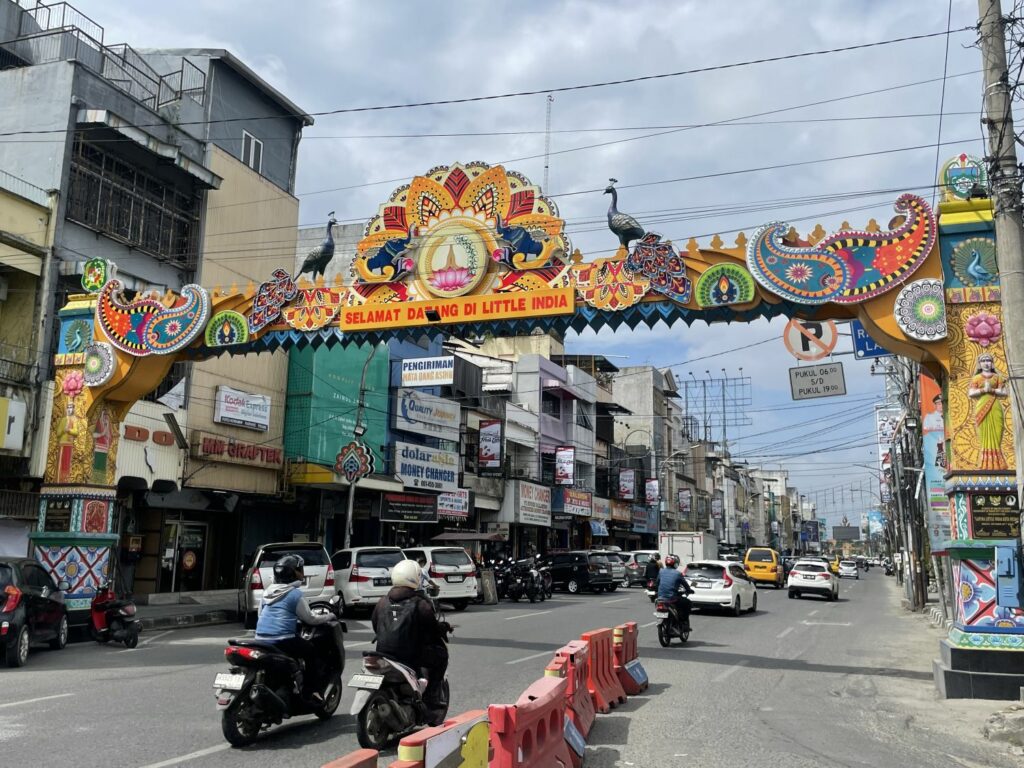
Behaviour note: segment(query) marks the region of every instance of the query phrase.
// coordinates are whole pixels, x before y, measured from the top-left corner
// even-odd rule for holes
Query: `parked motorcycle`
[[[532,603],[539,599],[542,601],[546,599],[546,594],[543,587],[540,573],[535,566],[535,561],[531,559],[525,559],[516,562],[509,571],[507,582],[507,589],[508,597],[514,602],[526,597]]]
[[[537,570],[540,576],[542,591],[544,598],[549,599],[553,598],[553,577],[550,566],[545,564],[538,564]]]
[[[684,645],[688,640],[691,631],[689,626],[684,628],[681,624],[677,612],[661,601],[657,601],[653,615],[659,620],[657,631],[659,640],[662,647],[670,647],[673,638],[679,638]],[[685,596],[681,596],[680,601],[688,600]]]
[[[269,643],[248,639],[230,639],[224,653],[230,667],[229,672],[217,674],[213,685],[216,693],[218,711],[222,711],[222,732],[231,746],[240,747],[253,743],[262,729],[297,715],[315,714],[320,720],[327,720],[334,714],[341,701],[344,664],[344,636],[347,626],[339,620],[313,626],[298,623],[300,637],[312,643],[319,661],[319,669],[302,669],[299,661]],[[315,703],[305,701],[301,695],[301,675],[313,675],[312,689],[320,692],[322,698]],[[309,607],[314,614],[339,616],[340,599],[336,597],[328,603],[315,603]]]
[[[507,590],[510,566],[507,560],[501,558],[489,560],[489,564],[494,572],[497,597],[499,601],[503,599],[507,596]]]
[[[89,630],[91,635],[97,642],[106,643],[110,641],[121,642],[129,649],[137,647],[142,629],[142,622],[135,618],[137,610],[135,603],[129,599],[118,599],[111,581],[101,586],[91,601]]]

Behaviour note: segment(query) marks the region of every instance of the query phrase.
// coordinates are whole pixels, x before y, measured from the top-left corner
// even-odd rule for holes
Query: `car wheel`
[[[742,603],[741,599],[737,594],[734,604],[732,608],[732,615],[735,617],[739,617],[742,613]]]
[[[791,599],[795,599],[799,596],[797,592],[793,590],[789,590],[788,597]]]
[[[630,588],[631,587],[631,583],[628,578],[624,578],[621,582],[621,586],[626,589]]]
[[[836,592],[830,592],[829,596],[829,600],[834,602],[838,600],[838,593]]]
[[[758,595],[755,593],[752,600],[752,604],[749,610],[749,613],[755,613],[757,610]]]
[[[613,583],[613,584],[607,587],[607,591],[610,593],[613,593],[618,589],[619,585]]]
[[[571,578],[567,583],[566,588],[569,593],[573,594],[577,594],[580,590],[580,586],[577,580]]]
[[[68,621],[66,613],[61,616],[56,637],[49,641],[49,647],[54,650],[60,650],[66,647],[68,636]]]
[[[7,649],[7,653],[6,662],[9,667],[20,667],[24,666],[28,659],[30,643],[29,629],[23,626],[20,631],[14,644]]]
[[[452,602],[453,609],[457,612],[465,611],[468,606],[469,602],[466,598],[461,600],[457,600]]]

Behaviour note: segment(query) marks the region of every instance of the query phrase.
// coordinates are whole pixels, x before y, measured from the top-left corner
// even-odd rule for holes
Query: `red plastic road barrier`
[[[636,622],[628,622],[613,629],[615,661],[614,667],[617,678],[628,695],[635,695],[640,693],[648,687],[648,682],[646,673],[638,659],[638,631]],[[632,675],[631,670],[636,674],[638,666],[640,674]]]
[[[490,739],[493,753],[489,768],[572,768],[574,762],[564,734],[566,678],[543,677],[528,688],[514,705],[491,705],[488,709],[491,726]]]
[[[606,713],[612,708],[626,701],[626,694],[614,670],[613,634],[611,629],[606,628],[582,634],[581,639],[589,643],[590,651],[588,678],[588,688],[597,712]]]
[[[378,751],[367,749],[361,749],[356,751],[325,764],[322,768],[378,768]]]
[[[424,768],[427,753],[431,752],[431,765],[446,762],[451,757],[453,764],[467,768],[487,768],[489,756],[489,731],[486,718],[487,714],[484,710],[473,710],[448,719],[442,725],[422,730],[401,739],[398,749],[397,761],[391,763],[387,768]],[[436,737],[443,737],[432,743]]]
[[[596,717],[594,705],[587,683],[589,664],[589,644],[581,640],[571,642],[556,652],[556,660],[561,660],[564,665],[564,676],[568,679],[567,700],[569,717],[583,737],[587,738]]]

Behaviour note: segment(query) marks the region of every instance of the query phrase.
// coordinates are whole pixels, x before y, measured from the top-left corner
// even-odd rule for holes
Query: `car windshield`
[[[857,564],[853,561],[841,561],[840,564],[841,566],[851,568],[855,568]]]
[[[771,562],[773,559],[773,553],[769,550],[764,550],[750,549],[747,554],[747,560],[754,562]]]
[[[641,565],[645,565],[650,558],[650,555],[646,553],[637,553],[635,556],[635,561]]]
[[[625,564],[630,562],[630,555],[623,553],[617,555],[620,561]]]
[[[463,566],[472,564],[468,554],[463,550],[453,549],[449,550],[435,550],[431,555],[434,564],[445,566]]]
[[[361,567],[374,568],[385,568],[390,569],[405,558],[402,552],[398,550],[383,550],[367,550],[358,552],[356,558],[356,564]]]
[[[599,554],[592,554],[588,556],[590,562],[596,564],[608,564],[608,561],[605,555]]]
[[[695,578],[718,579],[722,579],[723,568],[717,565],[696,563],[691,563],[686,566],[686,577],[689,579]]]
[[[326,566],[330,562],[325,550],[321,547],[310,546],[308,547],[300,547],[264,550],[261,554],[258,567],[263,568],[272,566],[280,559],[289,554],[301,556],[306,566]]]
[[[13,585],[13,571],[12,567],[8,565],[0,564],[0,588],[7,586]]]
[[[823,572],[826,570],[826,566],[819,563],[801,562],[796,564],[793,570],[805,572]]]

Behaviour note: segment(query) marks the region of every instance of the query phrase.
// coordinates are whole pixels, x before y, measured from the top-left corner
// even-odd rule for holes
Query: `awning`
[[[459,542],[463,541],[494,542],[506,542],[506,537],[499,533],[453,532],[446,532],[433,537],[431,541],[446,541]]]
[[[568,384],[555,379],[544,379],[542,383],[544,391],[556,391],[560,392],[563,398],[572,400],[579,399],[583,399],[581,394],[577,392]]]
[[[591,532],[594,537],[607,537],[609,534],[605,521],[598,521],[592,520],[590,521]]]

